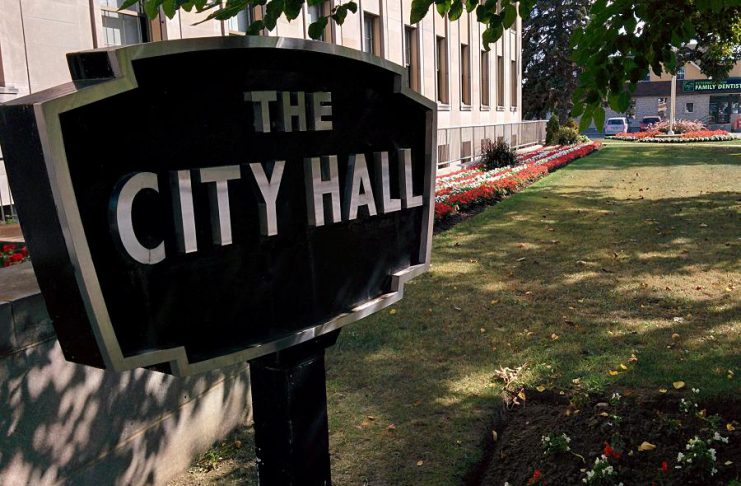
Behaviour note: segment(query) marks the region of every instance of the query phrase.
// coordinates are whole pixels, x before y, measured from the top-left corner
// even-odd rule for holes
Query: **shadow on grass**
[[[344,331],[336,348],[328,352],[330,413],[333,417],[334,472],[340,484],[457,484],[479,459],[490,430],[491,418],[501,404],[493,374],[497,367],[526,365],[521,382],[565,389],[578,379],[580,390],[599,391],[614,387],[659,387],[680,379],[709,397],[740,392],[727,370],[739,371],[739,286],[738,193],[722,192],[657,199],[614,199],[602,186],[568,191],[557,185],[540,184],[436,237],[432,272],[408,287],[406,297],[393,314],[377,315]],[[589,169],[626,168],[625,158],[608,154],[569,166],[570,174]],[[690,165],[694,155],[670,162]],[[634,166],[653,166],[651,161],[640,160]],[[356,448],[355,456],[346,457],[351,446]]]

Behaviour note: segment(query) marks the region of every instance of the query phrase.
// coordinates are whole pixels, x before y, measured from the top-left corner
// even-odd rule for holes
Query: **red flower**
[[[540,470],[536,469],[533,474],[533,475],[528,481],[527,485],[532,485],[536,484],[541,481],[545,486],[545,481],[542,481],[541,477],[542,476]]]
[[[621,459],[621,453],[617,452],[611,447],[609,443],[605,442],[603,452],[606,457],[611,457],[617,460]]]
[[[25,257],[29,256],[28,255],[28,253],[27,246],[26,248],[25,246],[20,249],[20,254],[21,254]]]
[[[663,461],[661,464],[661,469],[662,473],[667,473],[668,471],[668,465],[667,461]]]
[[[2,252],[5,253],[10,253],[16,250],[16,246],[12,244],[6,244],[2,246]]]
[[[24,257],[22,254],[18,253],[14,253],[8,257],[8,261],[11,263],[18,263],[23,261]]]

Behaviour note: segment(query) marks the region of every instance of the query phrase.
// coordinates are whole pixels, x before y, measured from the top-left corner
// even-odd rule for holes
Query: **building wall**
[[[489,80],[490,106],[481,106],[481,35],[484,28],[476,21],[475,13],[463,15],[459,21],[449,22],[442,18],[432,9],[417,27],[420,37],[419,48],[420,92],[430,99],[437,100],[436,51],[436,36],[444,36],[447,42],[449,73],[449,103],[439,105],[439,128],[517,122],[521,120],[521,20],[517,21],[516,28],[506,32],[489,54]],[[65,53],[106,46],[100,0],[0,0],[0,74],[0,102],[70,81]],[[357,14],[349,13],[343,26],[330,26],[333,43],[362,50],[364,30],[364,17],[369,14],[380,17],[381,56],[400,65],[405,63],[404,28],[409,25],[411,0],[360,0]],[[172,20],[163,15],[150,23],[151,40],[166,40],[225,35],[229,34],[224,22],[214,20],[200,23],[206,15],[179,11]],[[298,18],[290,22],[283,18],[269,35],[309,39],[307,6]],[[469,45],[471,105],[464,105],[461,100],[461,44]],[[504,100],[497,100],[496,55],[502,55],[504,60]],[[512,93],[512,75],[517,77],[516,93]],[[512,69],[512,61],[516,61],[516,69]]]

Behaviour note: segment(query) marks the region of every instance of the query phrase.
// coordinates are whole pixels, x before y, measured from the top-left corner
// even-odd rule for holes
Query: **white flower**
[[[699,388],[692,388],[692,392],[696,394],[699,394],[700,391]]]
[[[587,471],[587,479],[591,479],[595,474],[595,472],[591,470],[589,471]]]
[[[682,452],[679,452],[677,456],[677,461],[683,461],[683,460],[685,456]]]
[[[711,476],[715,475],[718,471],[716,468],[712,468],[711,472]]]
[[[714,448],[710,448],[708,451],[713,461],[717,460],[716,459],[716,452]]]
[[[613,393],[611,398],[614,400],[619,400],[621,399],[621,395],[619,393],[615,392],[616,393]]]

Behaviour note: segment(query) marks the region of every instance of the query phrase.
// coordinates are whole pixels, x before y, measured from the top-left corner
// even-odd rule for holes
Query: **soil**
[[[479,206],[475,206],[466,210],[461,210],[447,217],[440,221],[435,222],[434,227],[434,234],[444,232],[461,222],[484,211],[489,205],[481,205]]]
[[[737,399],[698,404],[700,410],[705,410],[706,418],[680,412],[680,399],[692,399],[692,391],[647,392],[636,390],[621,390],[622,399],[610,403],[609,397],[570,396],[551,391],[524,390],[526,400],[503,409],[493,420],[492,428],[498,435],[495,443],[493,434],[488,434],[485,441],[486,457],[467,477],[466,485],[526,485],[537,468],[545,485],[580,485],[597,458],[602,454],[607,441],[620,456],[619,460],[611,456],[609,461],[616,471],[613,482],[601,484],[648,485],[725,485],[741,477],[741,426],[738,422],[741,414],[741,401]],[[678,452],[684,452],[689,439],[698,436],[703,439],[711,438],[717,430],[729,443],[713,442],[709,447],[716,448],[718,473],[712,476],[676,468]],[[557,434],[566,433],[571,439],[571,452],[544,455],[542,437],[552,432]],[[638,447],[645,441],[656,446],[653,450],[639,452]],[[707,420],[717,414],[720,418],[715,428]],[[661,471],[662,461],[667,461],[667,472]]]

